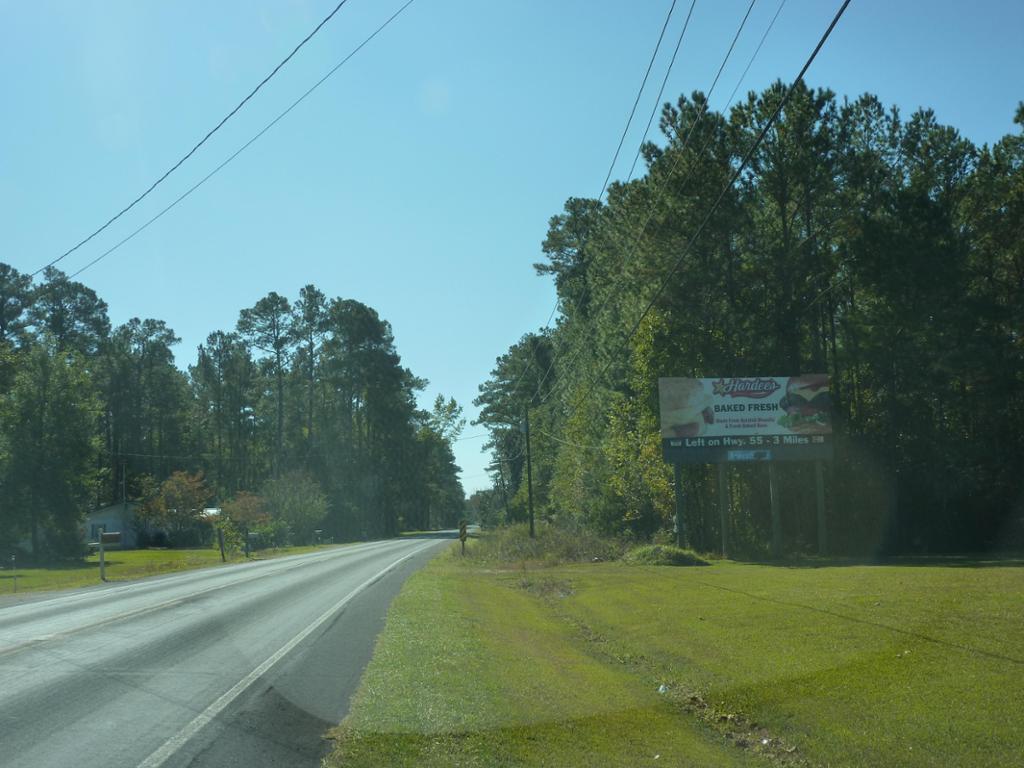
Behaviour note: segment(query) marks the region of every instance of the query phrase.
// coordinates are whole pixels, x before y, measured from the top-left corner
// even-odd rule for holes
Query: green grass
[[[604,562],[539,568],[445,555],[408,581],[391,612],[328,766],[430,765],[727,765],[733,763],[821,766],[970,766],[1019,764],[1024,748],[1024,566],[956,560],[886,565],[850,565],[795,568],[719,561],[702,568],[667,568]]]
[[[573,627],[552,615],[544,603],[522,589],[511,589],[492,578],[481,578],[443,555],[410,579],[391,608],[387,624],[352,705],[351,713],[336,734],[339,746],[327,763],[336,766],[487,766],[508,765],[595,766],[672,765],[743,765],[746,757],[700,725],[680,717],[677,706],[625,669],[596,658],[575,640]]]
[[[108,581],[125,581],[174,572],[222,565],[219,551],[211,548],[197,549],[167,549],[111,550],[106,553],[106,575]],[[99,584],[99,556],[96,552],[81,561],[38,568],[17,568],[17,592],[52,591],[84,587]],[[302,546],[262,550],[253,553],[252,559],[265,559],[313,551],[327,547]],[[0,572],[0,596],[13,593],[14,581],[12,572],[8,569]],[[241,562],[245,559],[242,554],[229,556],[229,562]]]

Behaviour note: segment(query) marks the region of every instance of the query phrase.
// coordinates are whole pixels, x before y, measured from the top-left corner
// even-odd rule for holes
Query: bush
[[[709,563],[691,551],[670,545],[652,544],[634,548],[625,554],[622,559],[626,563],[633,565],[695,566],[708,565]]]
[[[479,561],[508,563],[531,562],[553,565],[561,563],[586,562],[597,560],[615,560],[621,556],[624,547],[618,541],[601,537],[582,527],[567,527],[550,524],[540,524],[536,526],[536,538],[530,539],[527,524],[518,524],[494,529],[482,535],[467,550],[467,556]]]
[[[244,537],[241,531],[235,522],[229,518],[223,517],[213,523],[214,530],[218,530],[223,531],[225,551],[228,553],[236,553],[244,550]],[[212,546],[216,549],[220,546],[217,536],[215,534],[212,538]]]
[[[285,547],[290,544],[290,527],[284,520],[268,520],[263,523],[250,528],[250,547],[254,550]]]
[[[290,533],[286,537],[296,544],[308,544],[314,541],[316,531],[328,513],[328,502],[315,478],[305,471],[292,471],[266,483],[263,492],[263,500],[265,507],[276,523],[284,523]]]

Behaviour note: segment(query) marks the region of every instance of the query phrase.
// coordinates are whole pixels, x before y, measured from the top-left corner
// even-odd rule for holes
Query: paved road
[[[437,553],[449,538],[393,540],[329,549],[310,554],[190,572],[0,608],[0,763],[7,768],[162,766],[316,766],[329,746],[320,735],[341,719],[370,655],[387,607],[406,577]]]

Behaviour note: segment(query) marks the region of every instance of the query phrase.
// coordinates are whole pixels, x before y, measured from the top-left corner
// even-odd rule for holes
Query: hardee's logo
[[[736,378],[726,379],[722,378],[712,383],[714,396],[742,397],[752,399],[762,399],[770,396],[782,387],[773,379],[753,378],[755,379]]]

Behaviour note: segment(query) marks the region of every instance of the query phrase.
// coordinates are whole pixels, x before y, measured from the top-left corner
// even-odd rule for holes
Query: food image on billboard
[[[820,458],[831,452],[832,414],[829,376],[825,374],[804,374],[786,377],[659,378],[659,396],[661,431],[667,458],[680,461],[715,461]],[[758,453],[751,458],[749,449],[758,449]]]
[[[779,424],[797,433],[806,434],[828,434],[832,433],[831,414],[831,401],[829,387],[829,377],[825,375],[806,375],[789,378],[786,394],[780,402],[780,406],[786,414],[779,419]]]

